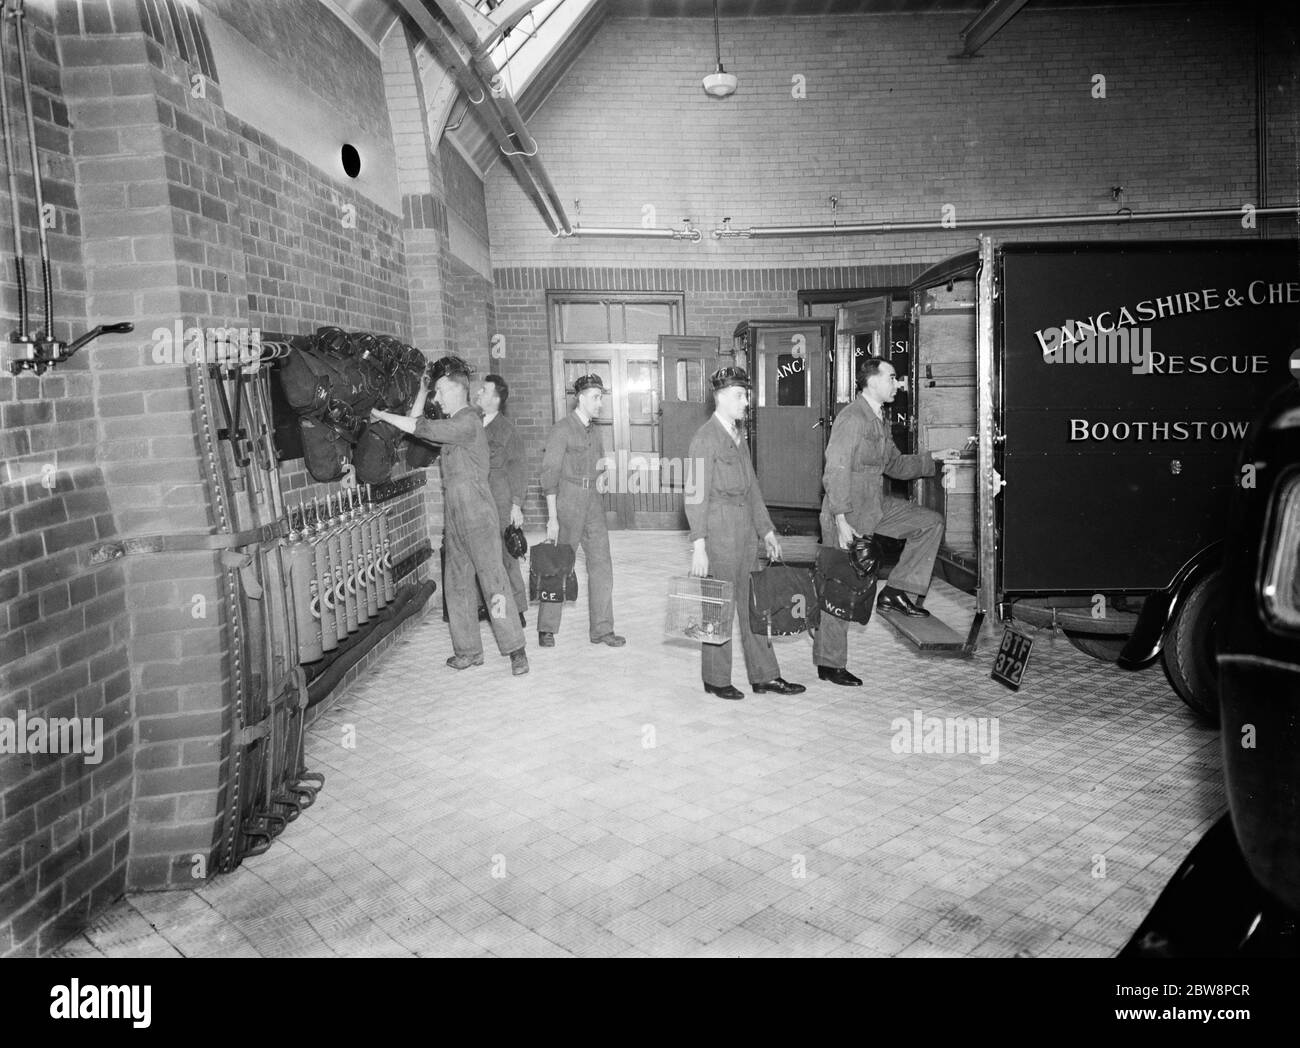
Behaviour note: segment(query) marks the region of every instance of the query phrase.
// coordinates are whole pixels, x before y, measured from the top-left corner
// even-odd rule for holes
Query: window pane
[[[629,423],[634,425],[638,423],[650,423],[656,420],[656,396],[658,389],[658,362],[654,360],[633,360],[628,362],[627,371],[628,380],[625,392],[627,397]]]
[[[673,334],[671,306],[666,303],[629,302],[624,304],[626,323],[625,341],[632,343],[656,343],[660,334]]]
[[[605,303],[567,303],[560,306],[561,322],[561,342],[606,342],[610,340]]]
[[[803,357],[797,358],[791,354],[779,354],[777,358],[777,405],[782,406],[807,406],[807,377]]]
[[[656,442],[656,429],[653,425],[630,425],[629,434],[632,453],[653,453],[657,451]],[[652,486],[648,469],[642,471],[641,491],[648,491]]]
[[[704,366],[701,360],[687,359],[678,361],[676,365],[676,387],[674,391],[677,399],[685,402],[702,403],[704,399]]]

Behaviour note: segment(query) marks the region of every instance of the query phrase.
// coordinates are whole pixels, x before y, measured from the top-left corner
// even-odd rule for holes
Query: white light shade
[[[716,97],[726,97],[734,93],[738,85],[738,78],[734,75],[720,70],[704,77],[702,83],[704,90],[710,95]]]

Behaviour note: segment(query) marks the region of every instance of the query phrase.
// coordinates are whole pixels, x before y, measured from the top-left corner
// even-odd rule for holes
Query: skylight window
[[[523,17],[491,51],[491,58],[502,73],[511,96],[517,98],[596,0],[544,0]],[[501,5],[498,0],[483,0],[476,7],[486,15]]]

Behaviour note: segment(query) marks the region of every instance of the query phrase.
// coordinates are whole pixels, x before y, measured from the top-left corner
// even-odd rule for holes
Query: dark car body
[[[1241,482],[1231,498],[1225,547],[1224,605],[1218,617],[1217,648],[1225,785],[1229,810],[1191,852],[1121,956],[1296,956],[1300,949],[1300,647],[1300,385],[1292,382],[1274,396],[1249,433],[1241,455]]]

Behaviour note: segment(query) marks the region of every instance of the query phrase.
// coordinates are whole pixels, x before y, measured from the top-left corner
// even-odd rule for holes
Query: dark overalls
[[[555,424],[548,437],[543,458],[541,483],[544,494],[557,496],[558,543],[582,548],[585,557],[588,580],[589,625],[590,639],[596,640],[613,631],[612,582],[612,564],[603,502],[596,484],[604,452],[599,432],[594,424],[584,424],[574,411]],[[538,618],[538,632],[558,633],[564,603],[541,603]]]
[[[444,445],[440,459],[444,492],[445,594],[454,655],[477,657],[483,651],[478,619],[476,576],[489,612],[489,620],[500,652],[505,655],[526,647],[502,560],[501,530],[488,481],[490,454],[480,415],[467,405],[449,419],[434,420],[419,418],[413,435],[417,440]]]
[[[839,543],[835,514],[844,513],[849,524],[862,535],[880,534],[907,540],[902,555],[887,580],[890,586],[922,597],[928,591],[933,567],[943,535],[944,521],[940,514],[883,492],[883,476],[904,480],[933,475],[936,462],[926,454],[904,455],[897,449],[885,423],[878,418],[861,395],[840,411],[834,422],[826,452],[823,485],[825,492],[820,518],[823,545],[837,547]],[[814,641],[813,662],[820,667],[846,668],[848,652],[848,621],[823,613]]]
[[[489,485],[502,531],[509,525],[512,507],[523,506],[525,495],[525,469],[523,443],[512,421],[498,412],[484,428],[490,451]],[[503,549],[503,563],[519,613],[526,612],[528,605],[527,591],[523,582],[519,561]]]
[[[716,414],[697,431],[690,444],[689,459],[695,471],[696,495],[688,495],[685,502],[691,541],[704,537],[710,572],[715,578],[732,583],[746,671],[751,683],[766,683],[779,677],[779,668],[770,638],[752,633],[748,616],[750,572],[757,567],[758,540],[774,529],[756,478],[745,441],[736,442]],[[701,644],[703,683],[719,687],[730,685],[733,649],[731,640],[721,645]]]

